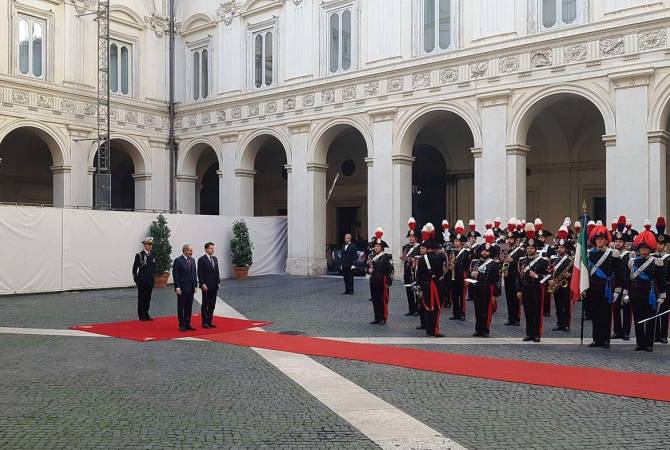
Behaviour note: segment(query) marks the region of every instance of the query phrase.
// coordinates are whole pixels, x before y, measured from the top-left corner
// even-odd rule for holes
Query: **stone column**
[[[152,177],[151,173],[146,173],[142,174],[133,174],[132,177],[134,181],[135,191],[135,210],[138,211],[152,209],[151,204],[151,183]]]
[[[71,202],[71,206],[86,207],[93,207],[92,186],[92,176],[90,175],[89,160],[90,153],[92,149],[92,143],[90,139],[93,133],[93,130],[86,128],[70,125],[65,126],[69,132],[70,142],[70,162],[72,167],[70,175],[71,191],[72,191]]]
[[[72,167],[70,166],[60,165],[62,166],[51,166],[50,169],[52,173],[53,181],[53,207],[59,207],[72,206],[71,197],[71,171]]]
[[[507,177],[507,214],[503,221],[512,217],[519,218],[526,218],[526,167],[527,157],[530,147],[520,144],[508,145],[506,149]]]
[[[254,179],[256,172],[255,170],[245,169],[235,169],[234,172],[237,182],[238,190],[238,194],[237,198],[239,202],[239,208],[238,215],[244,217],[254,217]]]
[[[373,151],[368,153],[373,155],[374,163],[371,167],[369,165],[368,190],[368,237],[372,237],[376,229],[381,226],[384,230],[384,240],[390,245],[394,244],[400,224],[394,223],[393,210],[397,205],[393,202],[400,199],[394,197],[395,189],[393,185],[394,177],[393,159],[392,155],[394,122],[397,112],[396,108],[371,111]],[[399,249],[391,248],[394,255]],[[369,186],[373,186],[372,191]]]
[[[148,138],[149,143],[151,163],[151,168],[150,193],[147,199],[148,209],[170,210],[169,200],[170,196],[170,179],[172,175],[170,172],[169,155],[168,140],[161,138]]]
[[[407,155],[396,155],[392,157],[393,169],[392,187],[393,189],[393,224],[397,230],[393,235],[393,242],[388,242],[391,247],[394,258],[394,265],[396,278],[401,277],[403,273],[403,265],[400,260],[401,250],[402,246],[405,242],[405,235],[403,232],[406,228],[407,221],[412,214],[412,168],[415,158]]]
[[[646,217],[652,220],[650,206],[653,196],[658,197],[659,193],[656,186],[650,191],[650,182],[658,183],[661,178],[657,164],[651,164],[649,152],[648,123],[648,90],[649,80],[653,73],[653,69],[615,74],[609,76],[615,92],[616,108],[616,146],[607,152],[607,217],[616,217],[621,214],[631,218],[632,222],[639,226]],[[636,182],[633,177],[645,174],[646,176]],[[646,178],[647,182],[642,181]]]
[[[655,217],[662,216],[667,218],[667,192],[666,153],[670,136],[669,132],[663,131],[653,131],[648,133],[650,166],[649,187],[649,191],[651,194],[649,198],[649,209],[650,221]]]
[[[219,215],[235,217],[240,215],[240,199],[238,194],[237,181],[235,174],[238,137],[237,133],[226,134],[219,137],[222,145],[222,155],[223,167],[220,167],[219,182]]]
[[[507,106],[510,90],[478,96],[481,115],[483,136],[482,141],[481,161],[479,165],[480,173],[475,175],[475,180],[479,182],[480,187],[475,187],[476,194],[481,188],[479,199],[482,203],[474,205],[477,212],[476,219],[478,227],[483,227],[485,219],[498,216],[503,217],[508,214],[508,198],[506,176],[508,176],[507,165],[506,135],[507,131]],[[477,162],[474,167],[477,173]]]
[[[326,226],[326,172],[329,165],[313,162],[307,164],[306,168],[307,172],[307,184],[308,182],[307,199],[308,204],[306,225],[308,260],[308,266],[307,271],[310,276],[325,274],[327,270],[326,249],[326,240],[325,236]]]
[[[323,228],[312,227],[313,232],[305,234],[305,228],[311,226],[308,220],[308,207],[317,207],[316,203],[308,201],[308,191],[314,187],[307,184],[308,175],[307,170],[307,157],[309,145],[308,135],[310,128],[310,122],[303,122],[289,125],[288,129],[291,137],[291,164],[286,166],[288,177],[288,248],[287,273],[291,275],[308,275],[310,270],[308,249],[310,245],[307,241],[315,238],[317,234],[324,236],[325,232],[325,222]],[[319,243],[311,242],[312,248],[318,248]],[[325,211],[325,202],[321,208]],[[325,253],[325,239],[323,246]]]
[[[184,214],[195,214],[195,187],[198,177],[186,175],[178,175],[176,180],[177,186],[177,208]]]
[[[477,223],[482,223],[486,220],[485,213],[483,209],[484,202],[483,201],[483,192],[482,169],[482,148],[472,148],[471,151],[474,161],[474,206],[475,216],[474,218]],[[466,226],[468,218],[462,218],[465,222]],[[451,225],[455,227],[455,222]],[[458,217],[454,218],[458,220]]]

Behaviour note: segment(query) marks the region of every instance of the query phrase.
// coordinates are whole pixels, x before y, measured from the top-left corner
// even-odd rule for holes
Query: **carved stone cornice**
[[[648,132],[648,143],[658,143],[666,145],[670,142],[670,134],[666,131],[663,130],[659,131],[654,131]]]
[[[161,138],[157,138],[149,137],[148,140],[150,147],[155,148],[160,148],[167,147],[169,140],[167,139]]]
[[[511,95],[511,89],[487,93],[477,95],[476,97],[479,103],[480,107],[487,107],[503,105],[507,104]]]
[[[219,136],[220,141],[223,143],[230,143],[237,142],[239,139],[239,134],[237,133],[230,133],[226,134],[223,134]]]
[[[416,158],[411,156],[405,155],[395,155],[393,156],[392,157],[392,164],[395,165],[403,165],[412,166]]]
[[[305,121],[307,122],[302,122],[290,124],[288,126],[288,130],[290,134],[297,134],[306,133],[310,131],[311,126],[311,122]]]
[[[163,17],[158,15],[154,12],[151,16],[145,16],[144,19],[148,26],[153,29],[156,37],[161,39],[169,30],[169,17]]]
[[[95,130],[79,126],[67,124],[66,128],[69,132],[70,136],[74,138],[88,138],[93,134]]]
[[[381,122],[394,120],[398,111],[398,108],[387,108],[374,111],[370,111],[369,114],[370,117],[373,122]]]
[[[324,164],[315,162],[309,162],[311,163],[307,163],[307,171],[310,172],[321,172],[325,173],[327,170],[329,166],[328,164]]]
[[[236,177],[239,177],[254,178],[256,174],[256,170],[249,169],[245,169],[237,168],[239,169],[235,169],[234,173]]]
[[[526,145],[520,144],[512,144],[506,146],[506,154],[509,156],[527,156],[528,152],[530,151],[530,147]]]
[[[652,68],[647,69],[611,74],[607,75],[615,89],[629,88],[649,85],[650,80],[654,73],[654,69]]]

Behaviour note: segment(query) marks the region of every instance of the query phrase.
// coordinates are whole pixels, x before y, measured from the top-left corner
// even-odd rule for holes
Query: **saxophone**
[[[509,255],[510,249],[509,245],[505,244],[506,245],[502,247],[500,255],[501,269],[501,277],[505,278],[508,277],[508,273],[510,264],[506,262],[506,258],[507,259]]]
[[[549,282],[547,290],[549,294],[554,294],[557,289],[562,288],[567,288],[569,284],[568,279],[570,275],[569,272],[571,265],[568,260],[566,268],[561,271],[558,276],[556,276]]]

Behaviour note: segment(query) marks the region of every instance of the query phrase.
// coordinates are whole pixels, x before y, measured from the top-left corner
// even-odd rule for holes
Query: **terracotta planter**
[[[166,288],[167,286],[168,279],[170,274],[169,272],[165,272],[165,273],[155,275],[154,286],[156,288]]]
[[[245,280],[248,276],[249,267],[243,267],[233,267],[235,278],[239,280]]]

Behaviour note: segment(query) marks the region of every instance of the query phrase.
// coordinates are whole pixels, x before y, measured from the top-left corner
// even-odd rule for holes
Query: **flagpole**
[[[580,346],[583,346],[584,334],[585,312],[586,311],[585,304],[586,301],[584,293],[581,293],[580,297],[581,305],[581,316],[580,339]],[[583,221],[586,216],[587,208],[585,199],[583,200],[582,207],[582,214],[580,217],[580,221]],[[587,228],[585,223],[581,223],[582,227],[580,233],[586,233]],[[580,245],[586,242],[586,240],[582,239],[580,235]],[[579,276],[589,276],[588,272],[583,274]],[[584,261],[581,262],[588,267],[588,264]]]

